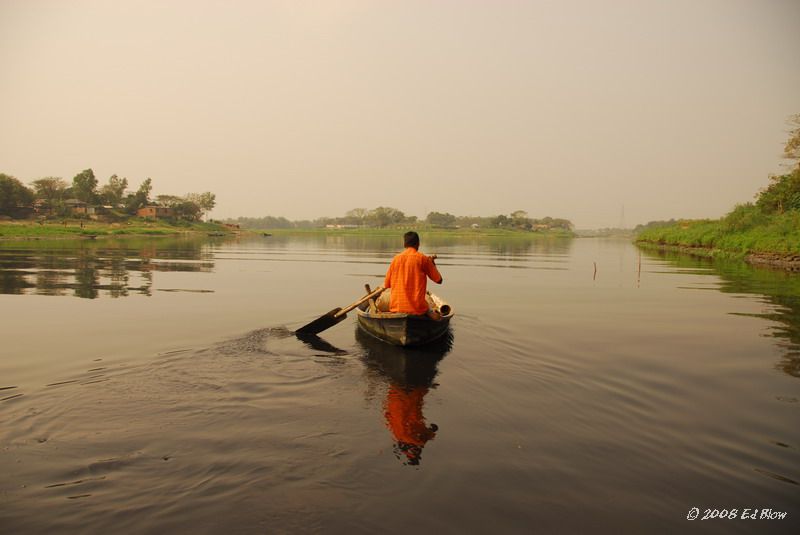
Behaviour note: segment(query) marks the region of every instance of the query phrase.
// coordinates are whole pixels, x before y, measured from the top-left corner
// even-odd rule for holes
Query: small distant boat
[[[209,238],[210,237],[221,237],[226,235],[225,233],[221,232],[212,232],[208,233]]]
[[[265,232],[261,234],[265,237],[269,237],[273,235],[270,233]]]
[[[381,312],[377,310],[369,303],[365,303],[356,308],[358,323],[360,328],[371,335],[387,343],[402,346],[418,346],[427,344],[439,339],[449,331],[449,323],[454,314],[452,307],[433,294],[428,291],[428,301],[442,316],[440,320],[434,320],[426,315],[417,315],[402,313]]]

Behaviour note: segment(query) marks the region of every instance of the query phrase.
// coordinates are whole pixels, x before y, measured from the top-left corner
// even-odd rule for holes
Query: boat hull
[[[453,315],[452,311],[440,320],[433,320],[426,316],[397,313],[370,312],[366,304],[357,309],[359,327],[363,330],[376,338],[390,344],[401,346],[418,346],[427,344],[439,339],[448,332],[449,322]]]

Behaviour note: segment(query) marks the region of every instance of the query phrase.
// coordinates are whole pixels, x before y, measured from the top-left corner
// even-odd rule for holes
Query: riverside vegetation
[[[215,195],[210,192],[188,194],[182,197],[171,195],[152,196],[152,179],[146,178],[136,191],[127,191],[128,180],[112,174],[107,184],[100,186],[92,169],[87,169],[74,176],[71,185],[59,177],[45,177],[32,181],[30,188],[13,176],[0,173],[0,238],[73,237],[83,235],[164,235],[198,231],[219,233],[229,229],[224,225],[202,221],[203,216],[215,206]],[[137,217],[144,207],[158,208],[159,218]]]
[[[783,267],[800,268],[800,113],[789,119],[793,127],[784,149],[784,156],[792,162],[788,173],[771,176],[769,185],[756,194],[756,200],[738,205],[724,217],[716,220],[673,220],[665,222],[652,222],[637,228],[637,241],[640,245],[681,250],[697,255],[739,257],[753,263],[771,264]]]
[[[557,237],[574,237],[573,224],[567,219],[548,217],[530,218],[524,210],[489,217],[477,216],[457,216],[449,213],[431,212],[423,219],[408,215],[395,208],[382,206],[372,209],[354,208],[341,217],[323,217],[313,220],[291,221],[283,217],[240,217],[221,224],[202,221],[203,216],[215,207],[215,195],[210,192],[183,196],[159,195],[152,198],[152,179],[146,178],[136,191],[126,191],[128,180],[112,174],[107,184],[100,186],[92,169],[86,169],[75,176],[70,184],[58,177],[47,177],[32,181],[30,188],[13,176],[0,173],[0,238],[67,237],[77,235],[148,235],[171,234],[190,231],[226,232],[232,229],[269,230],[281,233],[296,232],[377,234],[411,228],[424,230],[429,233],[503,236],[542,235]],[[152,209],[158,217],[140,217],[143,208]]]

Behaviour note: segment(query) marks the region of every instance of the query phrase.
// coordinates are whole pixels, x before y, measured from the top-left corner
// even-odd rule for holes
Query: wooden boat
[[[425,315],[417,315],[402,313],[381,312],[376,307],[374,302],[363,303],[356,309],[359,328],[382,341],[395,345],[404,346],[418,346],[430,343],[444,336],[449,330],[449,323],[454,314],[452,307],[444,302],[437,296],[428,292],[428,298],[431,308],[441,313],[441,320],[434,320]]]

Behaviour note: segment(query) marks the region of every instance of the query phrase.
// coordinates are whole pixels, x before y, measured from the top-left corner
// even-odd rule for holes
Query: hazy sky
[[[102,183],[112,174],[128,177],[131,187],[152,176],[155,194],[212,191],[218,195],[214,217],[282,215],[291,219],[338,216],[355,207],[392,206],[421,217],[434,210],[464,215],[495,215],[523,208],[533,217],[568,217],[580,228],[618,226],[623,205],[626,225],[672,217],[719,217],[739,202],[748,201],[781,166],[788,116],[800,112],[800,0],[528,1],[498,0],[360,1],[157,1],[0,0],[0,170],[27,182],[45,176],[71,177],[91,166]]]

